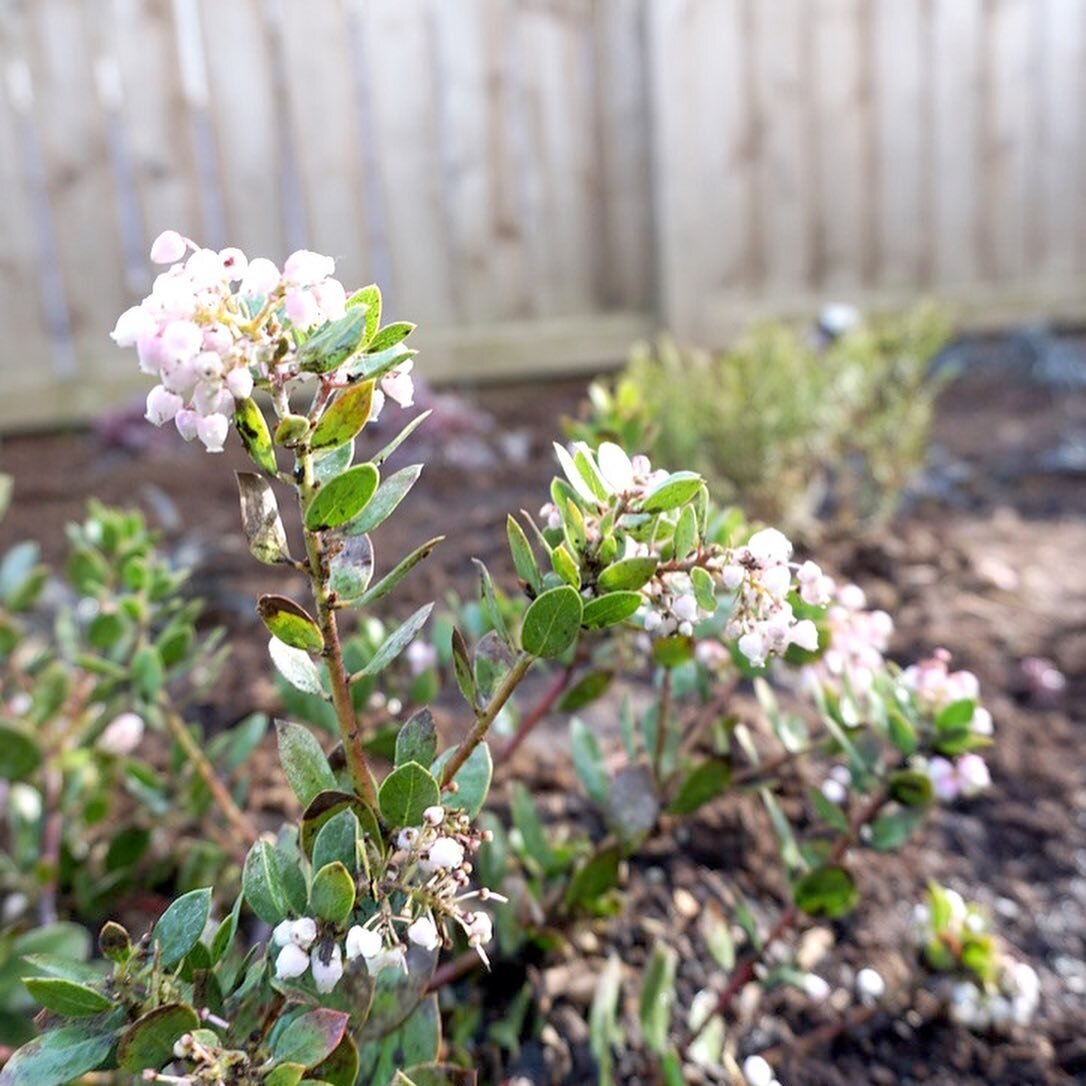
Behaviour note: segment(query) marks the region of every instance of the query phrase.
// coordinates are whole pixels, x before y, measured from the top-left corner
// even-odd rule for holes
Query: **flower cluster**
[[[978,906],[966,902],[962,895],[951,889],[933,885],[929,891],[930,903],[914,906],[913,933],[917,945],[923,949],[929,964],[938,970],[970,971],[971,979],[957,979],[950,989],[947,1001],[950,1018],[964,1027],[979,1031],[991,1029],[1006,1030],[1014,1025],[1027,1026],[1033,1019],[1040,1002],[1040,981],[1035,969],[1005,951],[989,932],[988,918]]]
[[[960,981],[955,984],[949,997],[949,1014],[953,1021],[967,1028],[977,1031],[992,1029],[1003,1031],[1014,1025],[1025,1027],[1029,1025],[1037,1011],[1040,1000],[1040,982],[1036,971],[1027,963],[1009,958],[1002,963],[993,989],[981,988],[971,981]]]
[[[427,809],[421,826],[400,830],[385,879],[387,893],[378,911],[363,922],[351,925],[341,939],[341,931],[323,929],[313,917],[283,920],[273,931],[273,942],[280,948],[274,965],[278,979],[292,979],[310,972],[318,992],[333,991],[349,963],[361,961],[372,976],[389,967],[406,969],[408,944],[432,953],[447,944],[446,923],[456,923],[485,963],[487,958],[484,948],[494,936],[490,914],[472,907],[476,901],[492,900],[502,902],[506,899],[486,889],[468,890],[472,866],[467,857],[478,849],[488,835],[472,829],[466,815],[436,806]],[[389,905],[393,895],[405,899],[398,912]]]
[[[120,347],[136,347],[141,370],[159,379],[147,396],[146,417],[158,427],[172,420],[186,442],[198,438],[209,452],[222,452],[236,404],[251,397],[255,382],[298,377],[295,357],[301,336],[345,315],[348,301],[343,285],[333,277],[336,262],[330,257],[303,249],[288,256],[282,270],[266,257],[250,259],[239,249],[207,250],[169,229],[157,237],[151,249],[151,261],[169,268],[157,276],[149,296],[120,315],[111,336]],[[404,407],[413,401],[409,360],[386,375],[374,395],[373,415],[380,412],[386,394]]]
[[[735,605],[724,631],[728,640],[736,640],[740,651],[754,667],[763,667],[770,655],[784,653],[793,643],[808,652],[818,649],[818,631],[812,619],[797,619],[787,598],[793,587],[792,544],[783,533],[772,527],[755,532],[745,545],[730,552],[725,556],[720,578],[724,587],[735,594]],[[822,572],[809,561],[802,566],[807,580],[800,585],[818,584]]]
[[[395,862],[400,864],[400,880],[415,899],[427,902],[430,913],[412,921],[407,930],[408,938],[427,949],[435,949],[446,940],[442,934],[447,923],[454,923],[461,928],[470,946],[487,962],[485,947],[494,936],[490,914],[473,907],[475,902],[491,900],[505,902],[505,898],[486,888],[467,890],[473,866],[468,859],[489,837],[489,832],[473,830],[467,815],[462,812],[446,812],[440,805],[426,809],[422,826],[403,829],[398,836]]]
[[[926,658],[904,670],[900,680],[903,687],[911,692],[918,705],[927,713],[934,715],[955,702],[977,701],[980,693],[979,681],[974,673],[964,670],[950,671],[951,654],[946,649],[937,649],[930,658]],[[989,712],[977,703],[974,708],[969,725],[971,731],[981,736],[990,736],[993,731],[993,722]]]
[[[973,673],[964,670],[949,671],[950,654],[941,648],[931,656],[906,669],[900,676],[900,685],[922,712],[935,718],[938,727],[939,714],[960,706],[967,716],[961,726],[980,743],[986,740],[993,734],[994,727],[991,713],[977,702],[979,695],[979,681]],[[952,802],[960,798],[972,798],[986,790],[991,784],[990,772],[983,758],[973,750],[954,756],[935,755],[929,759],[915,758],[915,767],[929,775],[936,797],[943,802]]]
[[[817,662],[809,666],[807,673],[811,681],[839,693],[848,688],[857,698],[870,692],[876,677],[884,671],[884,658],[893,630],[893,621],[885,611],[867,609],[865,595],[858,585],[852,584],[837,587],[831,578],[820,573],[816,579],[812,574],[804,574],[805,568],[814,564],[806,562],[797,574],[802,586],[801,593],[810,586],[811,594],[803,596],[806,602],[829,604],[826,614],[828,643],[825,651]]]

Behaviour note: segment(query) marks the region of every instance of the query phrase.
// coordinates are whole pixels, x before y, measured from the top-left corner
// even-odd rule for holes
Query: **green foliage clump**
[[[741,503],[750,514],[797,534],[816,535],[819,520],[843,532],[872,527],[893,513],[908,482],[923,463],[935,400],[945,381],[932,373],[931,362],[951,335],[946,313],[925,303],[902,315],[870,320],[829,341],[786,324],[763,324],[750,329],[735,346],[723,354],[681,347],[666,337],[655,346],[639,344],[614,386],[593,385],[586,419],[566,423],[571,436],[594,443],[609,439],[661,462],[686,464],[703,476],[718,499]]]

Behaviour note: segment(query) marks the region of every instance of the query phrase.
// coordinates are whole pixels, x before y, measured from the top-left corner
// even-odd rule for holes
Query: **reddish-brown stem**
[[[458,746],[447,764],[442,775],[441,784],[442,789],[447,788],[457,773],[477,746],[481,743],[499,713],[530,668],[535,658],[523,652],[516,660],[493,695],[485,710],[479,714],[471,729]]]
[[[434,992],[447,985],[454,983],[473,972],[482,964],[477,952],[469,950],[448,961],[436,969],[427,986],[427,992]]]
[[[717,1000],[712,1013],[705,1018],[702,1027],[688,1038],[683,1047],[684,1053],[714,1016],[725,1014],[736,996],[755,976],[756,968],[762,961],[771,945],[789,931],[801,914],[793,903],[784,910],[759,948],[748,955],[734,968],[724,989]],[[825,863],[830,865],[840,863],[848,849],[858,838],[862,827],[873,820],[887,800],[886,792],[879,789],[850,821],[848,832],[841,834],[828,854]]]
[[[852,1009],[836,1020],[826,1023],[790,1040],[785,1044],[774,1046],[759,1053],[768,1062],[774,1065],[782,1059],[806,1054],[830,1042],[842,1033],[852,1030],[866,1022],[876,1015],[880,1009],[878,1006],[861,1006]]]
[[[560,671],[538,701],[524,716],[513,735],[508,738],[497,750],[494,755],[495,765],[500,765],[508,761],[519,748],[531,732],[552,709],[569,685],[575,670],[575,664],[569,664]]]

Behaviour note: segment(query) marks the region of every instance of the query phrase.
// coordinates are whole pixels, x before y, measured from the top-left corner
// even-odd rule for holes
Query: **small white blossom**
[[[295,978],[304,974],[309,967],[310,961],[309,955],[300,947],[292,943],[283,946],[276,959],[275,969],[277,978],[282,980]]]
[[[856,977],[856,990],[861,1003],[866,1006],[872,1006],[878,1003],[885,993],[886,986],[883,977],[874,968],[866,967],[859,971]]]
[[[445,837],[439,837],[430,847],[428,853],[428,862],[431,867],[438,869],[450,869],[460,867],[464,859],[464,850],[462,845],[453,838]]]
[[[337,943],[322,943],[313,948],[310,957],[310,961],[314,983],[318,992],[325,993],[332,991],[342,977],[344,970],[341,948]]]
[[[346,957],[348,961],[353,961],[360,957],[368,961],[380,955],[383,949],[383,941],[379,932],[359,925],[354,925],[348,931],[345,942]]]
[[[771,1086],[774,1079],[774,1075],[771,1065],[762,1057],[758,1055],[752,1055],[745,1059],[742,1066],[742,1072],[748,1086]]]
[[[433,920],[426,916],[420,916],[407,928],[407,936],[410,941],[428,951],[436,950],[441,944],[441,937]]]
[[[125,756],[131,753],[139,744],[144,732],[144,720],[132,711],[121,714],[112,720],[97,739],[96,746],[102,751],[119,756]]]

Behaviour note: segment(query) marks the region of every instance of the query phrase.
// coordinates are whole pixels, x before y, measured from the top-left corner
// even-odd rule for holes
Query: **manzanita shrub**
[[[682,1083],[688,1064],[740,1073],[741,1039],[723,1029],[737,996],[752,984],[800,983],[817,999],[818,985],[779,954],[787,932],[815,918],[842,919],[857,903],[862,852],[901,847],[931,804],[973,795],[988,783],[980,754],[993,729],[971,674],[951,671],[945,653],[902,671],[883,659],[893,624],[853,586],[837,584],[811,561],[795,562],[787,537],[715,505],[700,474],[662,470],[610,441],[554,446],[560,470],[538,515],[509,516],[506,534],[519,590],[508,598],[479,563],[480,604],[453,607],[426,640],[432,604],[387,625],[370,613],[440,543],[441,535],[379,563],[369,534],[394,512],[420,475],[419,464],[388,472],[385,464],[426,416],[419,414],[379,449],[365,431],[389,401],[412,406],[410,323],[381,324],[381,295],[373,285],[347,296],[330,258],[302,250],[278,266],[231,249],[214,253],[170,231],[156,239],[151,259],[168,266],[145,301],[122,315],[113,334],[158,381],[147,397],[147,418],[219,453],[233,423],[257,470],[238,473],[241,525],[254,559],[307,577],[309,599],[268,592],[255,604],[270,637],[268,652],[299,720],[277,722],[278,753],[301,817],[257,836],[197,743],[182,744],[245,858],[236,889],[227,873],[179,894],[145,935],[134,936],[112,919],[99,932],[100,962],[63,952],[22,957],[26,989],[43,1005],[38,1034],[6,1062],[1,1086],[54,1086],[101,1069],[167,1082],[431,1086],[475,1081],[462,1031],[443,1042],[440,992],[494,959],[556,944],[584,918],[619,914],[626,864],[652,838],[725,796],[761,805],[777,838],[789,900],[768,932],[738,896],[733,918],[704,926],[708,952],[721,965],[721,983],[684,1008],[675,1001],[676,954],[661,940],[644,971],[639,1046],[668,1083]],[[501,802],[486,810],[492,780],[532,730],[551,712],[570,714],[570,754],[587,799],[600,813],[583,827],[548,825],[523,781],[506,781]],[[99,659],[116,658],[116,680],[145,686],[143,707],[162,706],[169,673],[125,655],[163,647],[146,633],[147,573],[120,574],[138,597],[118,629],[98,630]],[[604,971],[590,1026],[601,1081],[612,1081],[623,974],[617,959]],[[623,705],[613,752],[586,715],[621,673],[653,691],[645,709]],[[447,673],[468,707],[459,740],[443,745],[428,708]],[[762,709],[756,722],[741,721],[732,708],[737,689],[753,685]],[[517,690],[532,670],[550,672],[540,699],[526,706]],[[305,549],[291,552],[283,516],[297,516]],[[817,782],[796,798],[793,782],[813,772]],[[530,992],[509,1011],[522,1024]],[[861,998],[878,1001],[878,986],[868,978]],[[339,629],[347,615],[362,616],[352,634]],[[747,1058],[749,1082],[764,1069]]]

